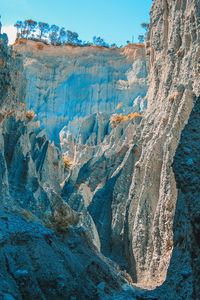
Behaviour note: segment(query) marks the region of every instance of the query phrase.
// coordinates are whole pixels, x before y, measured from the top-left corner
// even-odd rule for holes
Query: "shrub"
[[[30,111],[26,111],[26,117],[29,121],[33,119],[35,116],[34,112],[29,110]]]
[[[134,118],[132,117],[138,117],[142,118],[145,116],[143,115],[138,114],[140,113],[134,112],[136,113],[132,113],[126,116],[122,116],[122,114],[118,114],[120,115],[116,114],[112,115],[110,118],[111,127],[114,128],[119,124],[124,123],[122,122],[129,120]]]
[[[68,228],[72,225],[73,225],[77,224],[79,219],[75,216],[69,211],[69,207],[64,203],[60,203],[57,208],[55,208],[53,215],[49,216],[48,219],[50,222],[51,223],[47,226],[54,230],[60,232],[66,232]]]
[[[123,118],[122,114],[118,115],[119,114],[115,114],[111,116],[110,119],[111,127],[114,128],[119,124],[121,124],[123,120]]]
[[[35,221],[35,220],[34,216],[27,210],[25,209],[21,211],[21,215],[23,215],[27,220],[31,221]]]
[[[36,44],[35,48],[37,48],[39,50],[43,50],[44,46],[41,44]]]
[[[72,167],[72,163],[69,157],[68,159],[66,156],[63,156],[62,160],[63,159],[64,166],[64,170],[67,171]]]
[[[123,103],[121,102],[117,105],[116,109],[118,109],[123,106]]]

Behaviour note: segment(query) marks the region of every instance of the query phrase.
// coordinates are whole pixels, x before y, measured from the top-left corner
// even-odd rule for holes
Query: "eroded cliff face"
[[[135,170],[129,196],[131,203],[129,209],[129,253],[133,253],[136,266],[138,281],[147,283],[153,286],[160,283],[164,280],[169,263],[173,246],[173,234],[176,230],[173,226],[174,211],[176,207],[177,193],[176,183],[171,166],[178,146],[182,130],[187,123],[196,98],[200,93],[199,76],[200,34],[199,27],[200,5],[198,1],[154,1],[151,11],[151,21],[149,38],[147,42],[150,66],[150,85],[147,96],[148,100],[148,107],[145,120],[141,127],[141,136],[138,142],[141,146],[141,155],[138,161],[139,167]]]
[[[0,106],[1,112],[0,119],[0,123],[4,119],[8,112],[10,113],[17,110],[20,114],[20,104],[24,103],[26,82],[23,73],[23,67],[19,57],[16,59],[17,54],[8,48],[7,42],[8,44],[7,34],[1,35],[0,62],[0,100],[1,98]]]
[[[200,93],[199,76],[200,43],[199,28],[199,21],[200,9],[198,1],[158,1],[154,0],[151,12],[151,24],[146,45],[147,49],[150,84],[147,96],[148,106],[143,119],[138,122],[134,119],[119,125],[113,129],[106,129],[110,134],[102,138],[102,132],[108,119],[97,117],[99,126],[102,130],[90,130],[91,136],[85,138],[84,131],[80,132],[79,140],[84,141],[86,147],[74,145],[77,162],[86,161],[81,168],[75,166],[71,175],[64,185],[63,193],[69,203],[76,209],[87,209],[93,217],[100,236],[102,252],[115,260],[129,270],[135,282],[142,287],[152,289],[161,284],[165,280],[173,249],[177,253],[172,237],[181,229],[176,220],[173,228],[174,215],[178,196],[178,204],[180,200],[172,165],[182,132],[189,119],[194,104]],[[181,270],[172,262],[166,283],[159,290],[163,298],[165,293],[171,299],[186,296],[196,298],[198,294],[192,294],[196,288],[197,281],[193,281],[190,276],[181,275]],[[192,269],[197,254],[193,255],[194,248],[198,246],[192,233],[190,238],[195,246],[184,255],[180,253],[179,262],[190,261],[188,269]],[[96,137],[100,137],[98,147],[92,150]],[[198,228],[198,217],[192,227]],[[188,288],[180,289],[184,281]],[[186,255],[192,256],[191,261]],[[186,218],[185,222],[192,222]],[[70,155],[70,150],[66,149]]]
[[[35,215],[42,215],[46,210],[50,210],[50,191],[53,193],[60,193],[60,182],[62,178],[63,167],[61,159],[61,155],[58,150],[47,140],[45,133],[41,131],[39,122],[27,118],[27,111],[25,108],[25,90],[26,82],[23,71],[23,67],[21,57],[15,52],[8,50],[6,36],[2,34],[1,39],[1,45],[0,54],[2,65],[0,77],[1,83],[1,104],[0,111],[1,117],[0,138],[1,160],[0,192],[2,199],[1,203],[6,203],[10,198],[11,204],[26,209],[30,209]]]
[[[77,128],[80,125],[82,118],[94,113],[101,112],[113,113],[120,102],[124,104],[119,112],[130,112],[135,111],[134,104],[135,99],[140,95],[139,102],[146,95],[147,89],[147,73],[145,57],[145,50],[143,45],[129,45],[120,49],[113,49],[101,48],[93,46],[89,47],[77,47],[67,46],[57,47],[33,41],[21,40],[13,46],[20,53],[24,56],[25,75],[27,79],[26,102],[28,109],[34,110],[48,134],[52,139],[56,140],[62,127],[68,125],[70,130],[74,135],[77,135]]]
[[[51,215],[62,204],[67,211],[69,216],[73,218],[73,213],[77,216],[67,204],[64,205],[60,193],[60,184],[63,174],[63,165],[60,152],[46,137],[45,133],[41,130],[39,122],[30,119],[24,106],[25,95],[23,91],[25,82],[21,58],[14,52],[9,52],[7,45],[7,39],[5,35],[0,35],[0,56],[3,66],[0,73],[1,114],[0,135],[0,245],[0,299],[67,299],[74,297],[81,299],[92,299],[110,297],[119,290],[128,281],[121,274],[118,266],[104,257],[93,243],[92,236],[84,227],[79,225],[67,229],[67,225],[63,228],[63,232],[59,233],[49,228],[48,224],[44,220],[45,215]]]
[[[47,298],[54,293],[56,299],[67,295],[93,299],[98,296],[103,299],[124,299],[128,296],[139,299],[196,299],[200,298],[199,283],[199,194],[198,146],[199,142],[200,48],[200,3],[196,0],[154,0],[151,12],[151,23],[146,46],[150,84],[147,96],[148,107],[143,116],[136,116],[113,127],[110,122],[110,112],[92,114],[77,125],[75,120],[61,132],[61,145],[64,153],[71,158],[72,163],[65,172],[65,179],[62,183],[62,194],[55,198],[61,201],[65,200],[82,218],[79,224],[86,222],[90,233],[83,234],[84,230],[76,227],[68,233],[68,240],[38,225],[25,224],[21,217],[17,222],[25,227],[29,237],[34,240],[36,235],[45,252],[52,254],[52,269],[56,270],[50,278],[44,271],[39,272],[39,284],[34,282],[38,275],[37,264],[43,266],[41,259],[36,257],[36,265],[32,262],[27,240],[23,238],[24,250],[28,255],[27,272],[21,271],[20,266],[25,261],[15,260],[16,266],[11,271],[8,261],[12,261],[12,256],[2,256],[5,261],[3,270],[8,282],[16,281],[15,290],[11,287],[9,292],[23,297],[27,292],[26,285],[21,287],[20,280],[32,280],[38,289],[38,293]],[[32,42],[15,46],[24,53],[29,52],[30,68],[36,67],[36,75],[38,69],[47,68],[42,63],[43,58],[47,65],[65,61],[67,56],[74,58],[71,52],[66,55],[69,48],[58,48],[61,53],[55,53],[53,48],[34,49]],[[40,149],[40,142],[35,135],[27,134],[25,138],[30,139],[29,163],[36,165],[37,176],[41,176],[40,186],[43,188],[48,182],[48,171],[52,163],[49,155],[43,170],[37,170],[37,166],[44,166],[40,159],[45,142]],[[92,239],[104,254],[130,273],[124,276],[130,280],[130,274],[136,285],[149,290],[137,290],[133,284],[126,292],[119,291],[123,282],[120,269],[116,265],[99,253],[92,243]],[[19,126],[20,132],[27,132],[32,123],[25,121],[13,128],[10,124],[18,121],[12,117],[3,122],[9,137]],[[14,169],[6,167],[2,177],[9,193],[9,174]],[[11,152],[2,150],[3,161],[10,162]],[[123,76],[120,86],[125,94],[124,87],[129,88]],[[76,128],[74,136],[68,132],[70,126]],[[74,277],[83,284],[83,288],[78,287],[75,283]],[[9,246],[6,238],[1,240],[7,250]],[[82,48],[81,60],[89,49]],[[98,56],[95,49],[91,48],[91,55]],[[81,262],[78,268],[74,267],[73,261]],[[8,140],[6,133],[2,138],[3,144]],[[133,106],[130,111],[126,101],[124,105],[128,112],[132,112]],[[132,60],[133,51],[129,51],[128,59]],[[13,230],[8,223],[7,227],[13,237]],[[120,64],[125,61],[118,52]],[[35,290],[29,290],[29,295],[34,295]],[[80,49],[74,48],[75,57]],[[104,94],[105,90],[104,81],[101,86]],[[58,275],[62,268],[63,279]],[[69,278],[71,290],[65,278]],[[2,290],[5,294],[5,285],[1,285]],[[10,220],[8,216],[3,215],[3,219]],[[23,142],[23,153],[27,153]],[[44,89],[46,89],[45,79],[43,78]],[[17,248],[18,239],[14,239]],[[49,178],[53,185],[54,178]],[[31,266],[37,269],[32,271]],[[70,256],[70,261],[65,258]],[[87,114],[92,112],[85,110]]]

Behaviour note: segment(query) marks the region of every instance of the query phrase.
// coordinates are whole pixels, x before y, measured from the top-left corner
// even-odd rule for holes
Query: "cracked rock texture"
[[[9,200],[14,205],[19,206],[24,209],[30,209],[35,215],[42,215],[45,211],[50,209],[50,203],[56,193],[60,194],[60,182],[62,179],[63,168],[60,151],[48,141],[45,134],[40,127],[39,121],[29,120],[26,116],[25,103],[25,86],[26,82],[23,73],[23,67],[21,57],[17,54],[7,47],[7,40],[6,35],[1,35],[0,40],[0,56],[3,66],[0,73],[1,87],[0,86],[1,99],[0,116],[1,116],[0,139],[0,162],[1,166],[0,173],[0,186],[1,204]]]
[[[21,40],[14,45],[15,49],[24,56],[24,61],[25,75],[27,80],[26,99],[27,108],[33,110],[41,121],[41,125],[46,129],[47,133],[53,140],[57,138],[62,127],[69,123],[70,129],[75,135],[74,129],[81,121],[83,117],[99,112],[105,112],[110,113],[114,111],[119,103],[123,103],[122,111],[134,111],[138,108],[133,109],[135,99],[139,96],[144,97],[147,91],[147,74],[144,45],[129,45],[120,49],[111,49],[95,47],[77,47],[67,46],[57,47],[31,41]]]
[[[162,284],[166,277],[169,266],[167,282],[154,293],[161,293],[164,300],[166,289],[168,289],[167,298],[174,299],[190,298],[195,299],[199,298],[198,281],[198,275],[193,281],[186,273],[196,269],[199,261],[198,254],[198,242],[195,242],[195,235],[193,231],[198,231],[198,218],[195,213],[194,225],[190,225],[191,221],[186,218],[185,220],[192,232],[190,236],[192,243],[191,248],[184,254],[180,252],[179,260],[184,266],[184,261],[191,260],[188,266],[189,271],[182,271],[173,263],[176,250],[176,236],[180,226],[176,218],[174,224],[174,217],[176,206],[178,211],[180,200],[178,188],[178,171],[173,172],[172,165],[182,132],[189,119],[194,104],[200,93],[200,5],[198,0],[178,1],[154,0],[151,12],[151,22],[146,45],[146,49],[150,82],[147,97],[148,106],[144,118],[137,123],[135,119],[119,125],[111,131],[108,124],[105,134],[106,115],[102,122],[101,117],[95,117],[102,130],[90,130],[91,136],[85,136],[81,130],[78,139],[79,144],[72,142],[72,147],[76,149],[74,157],[75,165],[64,186],[63,193],[71,205],[77,208],[80,202],[89,212],[93,218],[99,233],[102,252],[110,257],[128,269],[134,281],[140,286],[151,289]],[[65,149],[70,157],[70,151],[68,145]],[[193,157],[188,163],[193,164]],[[81,161],[85,163],[80,167]],[[186,207],[185,215],[189,209]],[[173,252],[171,266],[170,260]],[[182,288],[185,282],[186,287]]]
[[[0,85],[1,101],[0,111],[2,115],[0,131],[0,253],[0,299],[4,300],[39,299],[101,299],[110,298],[119,291],[124,291],[120,287],[129,283],[121,272],[118,266],[100,253],[93,243],[91,232],[85,229],[88,222],[91,229],[91,220],[85,216],[85,220],[80,221],[82,226],[78,225],[73,227],[66,228],[64,232],[60,233],[45,227],[42,221],[45,213],[51,213],[55,206],[62,202],[60,195],[60,182],[63,172],[63,164],[59,150],[47,140],[44,132],[40,130],[39,122],[27,118],[23,103],[24,99],[23,88],[20,92],[21,85],[17,86],[16,96],[19,92],[19,98],[15,98],[12,93],[16,78],[11,75],[13,71],[12,67],[19,65],[19,70],[23,70],[20,58],[16,53],[9,53],[6,45],[7,40],[5,35],[0,35],[0,57],[5,64],[0,73],[1,87]],[[74,212],[66,203],[65,205],[71,216]],[[20,72],[21,79],[17,78],[18,82],[24,82],[23,72]]]
[[[140,137],[138,143],[142,148],[141,156],[138,161],[139,167],[134,173],[129,195],[130,205],[128,214],[129,238],[129,253],[135,258],[132,264],[136,266],[137,280],[145,286],[145,281],[152,286],[162,283],[165,278],[173,247],[173,231],[176,235],[176,229],[173,225],[174,214],[176,206],[177,196],[176,181],[171,167],[183,128],[187,123],[196,98],[200,93],[200,87],[199,83],[200,73],[200,2],[195,0],[185,1],[158,1],[154,0],[151,12],[151,21],[147,51],[149,52],[150,84],[147,96],[148,104],[145,120],[142,124]],[[177,268],[173,271],[178,272]],[[180,259],[184,259],[183,255]]]
[[[9,50],[7,45],[8,41],[6,34],[2,34],[0,40],[0,100],[1,98],[0,105],[0,124],[5,117],[9,114],[7,113],[12,114],[16,107],[20,114],[20,103],[24,101],[25,95],[25,89],[26,85],[25,82],[25,78],[23,74],[23,66],[17,54],[10,49]]]
[[[87,233],[81,228],[74,229],[63,235],[55,234],[55,232],[37,223],[28,221],[17,213],[6,212],[0,211],[0,245],[1,249],[0,254],[0,299],[14,299],[18,300],[25,299],[87,299],[103,299],[108,296],[121,289],[121,285],[127,281],[120,275],[118,267],[113,263],[101,255],[93,245]],[[98,286],[101,284],[102,288]]]
[[[49,148],[44,169],[39,162],[46,139],[40,149],[32,120],[20,120],[15,116],[9,116],[3,122],[1,139],[1,180],[5,189],[2,200],[12,196],[12,177],[17,182],[17,172],[26,178],[22,183],[28,191],[35,186],[30,183],[31,175],[36,175],[40,190],[51,183],[50,191],[60,199],[64,199],[81,218],[80,222],[87,224],[88,232],[75,226],[64,235],[57,234],[35,222],[28,222],[17,212],[2,210],[2,230],[12,238],[2,237],[0,242],[3,247],[2,254],[2,275],[7,285],[7,289],[0,283],[2,297],[26,297],[26,286],[37,286],[30,293],[31,299],[38,290],[45,299],[58,299],[66,294],[85,299],[162,299],[200,299],[199,279],[199,240],[200,230],[199,213],[200,209],[199,184],[199,164],[200,68],[200,2],[196,0],[154,0],[151,11],[151,23],[146,43],[147,65],[150,79],[147,97],[147,107],[144,117],[135,117],[112,128],[109,120],[111,111],[104,103],[104,110],[108,109],[107,113],[85,110],[85,114],[92,114],[83,119],[81,123],[76,121],[76,111],[71,110],[73,119],[64,119],[64,123],[70,120],[67,127],[60,133],[62,150],[71,160],[71,164],[65,171],[65,178],[61,185],[62,191],[61,196],[55,177],[61,178],[59,171],[62,166],[59,157],[55,172],[51,170],[53,153],[60,153],[52,144]],[[82,59],[87,57],[103,57],[102,65],[106,56],[112,61],[111,50],[90,48],[58,48],[56,53],[53,46],[35,50],[36,42],[22,42],[14,46],[26,56],[26,72],[32,72],[38,76],[37,70],[41,70],[49,67],[49,61],[58,63],[70,57],[67,61],[74,61],[78,52]],[[119,90],[128,95],[129,83],[135,76],[130,68],[129,73],[124,66],[130,62],[134,64],[135,50],[125,46],[123,54],[116,50],[119,57],[118,64],[123,63],[124,77],[117,77]],[[45,272],[47,267],[37,269],[37,262],[41,267],[43,262],[37,257],[32,264],[29,243],[34,247],[35,234],[37,238],[40,231],[38,243],[47,253],[51,252],[53,273],[47,268],[50,279]],[[28,240],[19,240],[13,237],[12,221],[18,234],[24,238],[21,227],[16,224],[23,222],[23,228],[27,229]],[[44,93],[36,94],[37,112],[43,118]],[[56,73],[40,71],[42,84],[38,90],[45,89],[49,100],[47,85],[43,76]],[[124,276],[137,285],[138,289],[133,285],[123,285],[122,274],[116,263],[124,270]],[[16,168],[15,157],[19,157],[20,165],[28,164],[28,168],[20,169]],[[20,249],[28,255],[27,261],[21,261],[23,255],[16,256]],[[14,195],[17,204],[20,200],[17,193],[21,189],[20,180]],[[54,125],[46,128],[55,133],[63,123],[59,121],[57,130]],[[135,70],[141,69],[141,61],[144,57],[139,56]],[[129,104],[125,102],[125,113],[129,110]],[[10,162],[14,163],[15,169],[9,167]],[[90,264],[91,257],[95,257],[95,262]],[[58,276],[57,267],[64,278]],[[101,88],[105,94],[104,84],[103,80]],[[68,128],[74,128],[74,132],[69,133]],[[82,60],[80,68],[86,68]],[[35,85],[41,79],[33,79]],[[113,108],[122,101],[118,99]],[[34,204],[41,200],[35,197]],[[65,277],[70,284],[66,287]],[[23,142],[23,135],[29,143]],[[32,202],[23,201],[27,206]],[[96,243],[96,248],[92,243],[92,238]],[[74,269],[74,259],[78,267]],[[64,260],[62,267],[59,260]],[[53,110],[45,108],[48,113]],[[51,121],[51,113],[47,116]],[[29,176],[25,176],[27,169]],[[97,252],[99,247],[102,253]]]

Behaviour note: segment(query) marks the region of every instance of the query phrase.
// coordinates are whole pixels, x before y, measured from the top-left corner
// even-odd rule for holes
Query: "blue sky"
[[[126,43],[127,40],[132,41],[132,36],[134,36],[134,42],[137,42],[137,38],[139,34],[143,34],[144,32],[140,25],[143,22],[149,22],[149,12],[152,4],[152,0],[56,0],[1,0],[0,13],[2,16],[2,24],[6,26],[14,24],[18,19],[23,21],[28,18],[31,18],[37,21],[43,21],[50,24],[55,24],[70,30],[75,31],[79,34],[80,39],[87,41],[92,41],[93,36],[96,35],[103,37],[109,44],[116,42],[119,46]]]

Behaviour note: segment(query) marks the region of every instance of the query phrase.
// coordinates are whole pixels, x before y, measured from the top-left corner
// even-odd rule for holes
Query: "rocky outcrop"
[[[0,299],[76,299],[101,299],[110,298],[120,290],[122,290],[122,286],[127,284],[127,279],[122,275],[118,266],[103,256],[94,245],[92,233],[95,235],[95,226],[92,232],[92,221],[85,213],[84,218],[77,219],[76,223],[71,221],[78,216],[60,197],[60,183],[63,173],[63,166],[62,157],[58,149],[48,141],[44,132],[40,128],[39,123],[29,117],[34,115],[27,114],[23,104],[23,92],[19,98],[13,97],[12,88],[15,81],[12,77],[12,64],[7,64],[7,59],[13,62],[13,67],[18,64],[23,67],[18,57],[13,58],[14,53],[8,53],[5,36],[0,36],[0,57],[5,60],[5,69],[2,69],[1,85],[2,105],[0,109],[2,116],[0,131],[0,246]],[[8,84],[4,84],[7,75],[10,80]],[[21,73],[21,82],[23,82],[23,73]],[[98,239],[97,232],[94,240]],[[21,92],[16,89],[16,94]],[[88,225],[90,232],[86,230]],[[72,229],[69,224],[74,225]],[[55,230],[48,229],[49,226]]]
[[[53,248],[53,257],[60,261],[58,253],[62,249],[63,259],[67,270],[60,271],[71,283],[74,295],[92,298],[98,297],[100,291],[103,299],[129,297],[141,299],[199,299],[199,202],[199,156],[198,152],[199,136],[199,102],[200,88],[199,83],[200,35],[200,3],[196,0],[154,0],[151,12],[151,22],[146,44],[150,85],[147,96],[148,106],[144,116],[135,116],[129,119],[125,118],[115,126],[111,126],[110,119],[111,112],[92,114],[79,125],[73,118],[67,129],[61,132],[61,145],[64,152],[71,160],[65,169],[65,179],[61,186],[63,199],[81,216],[80,225],[86,224],[91,234],[87,233],[87,238],[79,238],[84,230],[77,227],[62,236],[46,229],[39,224],[26,222],[24,226],[30,236],[29,226],[34,227],[33,234],[40,232],[38,245],[43,244],[46,254]],[[22,120],[14,127],[17,121],[16,117],[11,117],[3,123],[4,128],[2,136],[2,177],[8,195],[12,194],[10,190],[10,178],[17,178],[17,174],[9,165],[15,156],[8,146],[12,135],[11,146],[18,139],[19,131],[26,136],[30,150],[25,171],[37,165],[42,168],[28,174],[36,174],[41,189],[46,186],[48,174],[52,164],[52,154],[48,154],[47,163],[44,170],[37,135],[27,134],[31,125]],[[44,297],[49,298],[48,290],[54,293],[60,292],[55,259],[52,264],[55,275],[50,278],[46,276],[43,267],[41,278],[37,271],[31,271],[36,267],[34,263],[27,264],[27,269],[21,269],[11,255],[8,260],[3,254],[4,268],[4,278],[13,278],[14,283],[9,290],[24,298],[26,285],[20,285],[18,278],[31,273],[31,283],[35,284],[36,278],[40,278],[34,291],[40,290]],[[59,48],[57,54],[52,47],[37,43],[30,42],[16,46],[18,50],[26,49],[30,56],[30,67],[41,68],[40,58],[44,60],[48,67],[50,62],[64,63],[66,55],[71,58],[66,61],[74,61],[77,54],[87,57],[87,51],[95,57],[97,49],[75,48],[74,57],[69,47]],[[105,259],[92,244],[91,253],[87,242],[93,238],[103,254],[117,262],[120,267],[128,271],[130,275],[124,271],[124,276],[146,290],[136,292],[132,287],[128,291],[115,292],[122,284],[119,270],[109,259]],[[123,54],[116,52],[120,63],[127,62],[135,52],[126,47]],[[20,136],[19,148],[15,147],[17,158],[26,157],[26,148]],[[130,88],[122,77],[118,88],[124,92]],[[98,260],[98,264],[94,263],[94,267],[83,267],[85,262],[90,262],[91,256]],[[84,274],[83,289],[77,287],[75,283]],[[53,176],[50,180],[53,195],[57,183]],[[104,57],[111,55],[108,49],[98,49]],[[12,237],[12,222],[7,222],[5,232],[9,231]],[[64,280],[62,285],[65,292],[71,295],[71,291]],[[73,259],[80,262],[80,269],[73,268]],[[14,212],[5,217],[5,208],[2,220],[13,218]],[[73,135],[66,131],[75,124]],[[25,222],[23,218],[16,213],[16,220]],[[30,175],[23,184],[28,188]],[[31,256],[25,240],[25,252]],[[46,235],[50,235],[51,239],[49,247],[47,240]],[[9,249],[9,243],[3,239],[3,244]],[[10,134],[13,127],[17,137]],[[134,79],[134,74],[129,70],[128,74]],[[103,94],[106,80],[101,86]],[[40,45],[39,49],[35,49],[32,45]],[[10,260],[15,267],[11,271]],[[42,261],[37,258],[37,262],[42,266]],[[24,171],[18,170],[19,174],[24,175]],[[142,63],[137,61],[140,70]],[[53,292],[53,285],[58,288]],[[105,267],[109,276],[104,273]],[[89,285],[84,287],[88,279]],[[17,242],[12,239],[15,247]],[[66,260],[67,255],[72,259]],[[21,224],[17,230],[21,231]],[[55,294],[58,299],[61,295]],[[17,287],[13,289],[16,281]]]
[[[74,47],[67,45],[58,47],[32,41],[20,40],[13,47],[24,56],[24,61],[25,73],[27,81],[26,100],[27,108],[33,110],[41,121],[41,125],[46,129],[48,135],[53,139],[57,141],[58,136],[61,129],[68,124],[73,134],[77,135],[75,129],[81,122],[82,118],[94,113],[100,112],[113,113],[120,102],[124,103],[120,111],[129,112],[135,111],[133,107],[135,99],[139,96],[144,97],[147,91],[147,74],[144,45],[129,45],[120,49],[113,49],[97,47],[93,46],[89,47]]]
[[[5,196],[5,189],[7,189],[7,193],[14,200],[15,204],[20,206],[25,209],[29,209],[36,215],[41,214],[46,211],[50,204],[49,198],[50,196],[50,191],[60,194],[60,182],[62,178],[63,165],[62,164],[61,155],[58,150],[50,144],[46,137],[44,132],[41,131],[38,122],[20,119],[16,121],[16,116],[11,116],[4,120],[0,133],[1,147],[2,169],[4,171],[2,175],[1,192],[2,197]],[[6,173],[6,179],[4,177]]]
[[[111,295],[121,289],[121,286],[127,282],[124,277],[119,275],[119,268],[114,264],[98,252],[86,232],[81,228],[74,229],[63,235],[55,234],[55,232],[46,228],[40,224],[28,221],[17,213],[5,212],[0,211],[0,246],[1,244],[0,261],[0,295],[1,299],[76,299],[103,299],[107,296],[112,299]]]
[[[138,281],[150,283],[154,286],[161,283],[165,278],[173,247],[173,232],[177,230],[173,227],[173,220],[177,197],[176,183],[171,165],[179,142],[182,130],[187,123],[196,98],[200,94],[199,79],[199,43],[200,39],[199,32],[199,1],[154,1],[151,13],[151,21],[148,45],[150,68],[150,87],[147,94],[148,104],[145,120],[142,125],[140,138],[138,142],[142,147],[142,152],[138,162],[138,167],[134,174],[129,198],[131,202],[128,213],[129,233],[129,253],[133,253],[134,261],[133,263],[136,267]]]
[[[96,225],[100,237],[102,253],[120,263],[123,268],[129,268],[125,259],[125,248],[127,231],[126,210],[130,185],[134,168],[134,162],[136,162],[140,151],[137,145],[137,129],[142,119],[141,117],[134,117],[131,121],[127,120],[112,130],[109,119],[104,115],[89,117],[94,119],[96,124],[93,128],[89,138],[84,139],[82,133],[82,126],[80,129],[79,143],[72,141],[70,146],[70,138],[62,135],[63,149],[71,159],[72,163],[72,169],[65,182],[62,193],[63,196],[73,209],[80,211],[88,211],[92,217]],[[105,132],[103,128],[107,128]],[[83,129],[85,127],[83,122]]]
[[[21,58],[18,54],[7,47],[7,39],[5,34],[0,37],[1,48],[0,46],[0,55],[3,66],[1,70],[0,79],[2,84],[0,89],[1,95],[1,105],[0,110],[1,116],[0,139],[0,159],[1,164],[0,177],[0,187],[1,203],[7,204],[10,200],[12,205],[30,210],[34,214],[38,216],[51,209],[52,194],[60,194],[60,182],[62,181],[63,167],[60,153],[47,139],[45,133],[41,131],[39,122],[34,121],[34,115],[30,118],[25,107],[25,81],[22,62]]]
[[[166,280],[163,285],[154,291],[154,295],[171,299],[198,299],[200,295],[199,284],[200,280],[199,275],[199,249],[199,234],[200,230],[199,223],[200,199],[198,183],[199,181],[199,170],[198,165],[199,157],[199,153],[198,149],[199,141],[200,97],[194,99],[194,106],[187,124],[182,132],[180,141],[174,157],[173,168],[178,191],[175,215],[174,217],[173,232],[173,249]]]
[[[20,107],[22,109],[25,96],[25,78],[23,72],[23,66],[21,61],[17,53],[12,50],[12,48],[9,49],[7,44],[8,42],[7,36],[8,35],[4,34],[0,36],[0,100],[1,98],[0,105],[0,124],[7,115],[7,114],[11,115],[15,111],[16,114],[16,109],[17,107],[17,112],[21,113]]]
[[[87,156],[91,152],[82,147],[80,155],[76,153],[76,157],[82,157],[86,160],[77,173],[73,173],[65,185],[63,192],[74,199],[73,193],[78,193],[82,202],[86,205],[96,224],[101,239],[101,248],[104,253],[128,268],[134,280],[139,285],[151,289],[161,284],[165,280],[172,253],[176,253],[176,243],[173,242],[173,238],[179,230],[177,223],[173,224],[177,200],[180,201],[172,165],[182,132],[189,119],[195,100],[200,95],[199,84],[199,1],[158,1],[154,0],[151,12],[151,24],[146,45],[147,49],[150,84],[147,96],[148,106],[144,117],[137,126],[134,120],[119,125],[108,134],[99,145],[94,157]],[[171,286],[178,289],[175,297],[186,295],[195,299],[198,288],[188,279],[187,291],[179,289],[179,280]],[[172,275],[179,277],[179,270],[170,266],[168,279],[159,292],[164,294],[167,287],[172,290],[168,285]],[[192,248],[191,252],[196,254],[192,257],[189,269],[194,268],[193,264],[198,251]],[[193,231],[198,230],[198,218],[195,217],[194,225],[189,225]],[[179,261],[183,263],[188,259],[180,251]],[[91,193],[86,194],[79,192],[81,185]],[[195,249],[197,245],[193,232],[190,237]],[[74,183],[78,191],[73,190]]]

